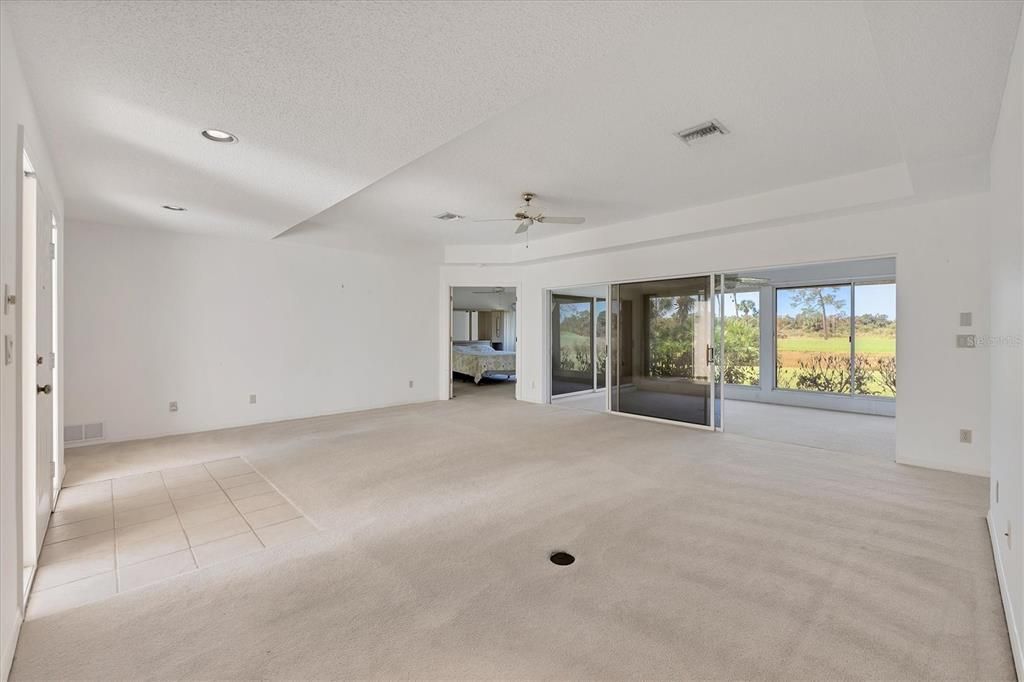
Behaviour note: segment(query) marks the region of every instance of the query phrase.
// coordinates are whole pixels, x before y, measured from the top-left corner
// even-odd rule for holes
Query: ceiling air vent
[[[450,212],[446,212],[433,216],[437,219],[445,221],[455,221],[460,220],[464,218],[464,216],[456,214]]]
[[[688,145],[692,145],[706,141],[712,137],[718,135],[725,135],[729,134],[729,130],[716,119],[713,119],[698,125],[675,133],[678,138]]]

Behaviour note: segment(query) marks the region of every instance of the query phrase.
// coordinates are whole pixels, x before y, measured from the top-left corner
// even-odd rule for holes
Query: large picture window
[[[853,395],[895,396],[895,284],[891,282],[839,283],[827,285],[780,288],[776,290],[776,388]]]

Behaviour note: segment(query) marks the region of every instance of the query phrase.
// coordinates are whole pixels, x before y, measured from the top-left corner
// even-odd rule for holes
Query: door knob
[[[37,385],[37,393],[49,394],[52,392],[52,388],[50,384],[47,384],[42,386]]]

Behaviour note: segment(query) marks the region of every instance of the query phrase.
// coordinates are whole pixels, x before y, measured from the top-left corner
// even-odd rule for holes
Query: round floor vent
[[[555,564],[561,566],[567,566],[575,562],[575,557],[567,552],[561,551],[555,551],[550,556],[550,561]]]

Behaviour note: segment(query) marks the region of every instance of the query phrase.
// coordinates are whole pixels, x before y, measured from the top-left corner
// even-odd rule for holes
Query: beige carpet
[[[895,418],[889,417],[727,399],[725,403],[724,424],[726,432],[750,437],[831,450],[878,456],[888,461],[894,461],[896,453],[896,433]]]
[[[24,625],[13,673],[15,679],[491,678],[916,679],[1012,680],[1013,671],[984,519],[987,480],[905,467],[874,457],[821,451],[569,409],[487,399],[450,401],[261,426],[141,444],[148,457],[165,460],[195,449],[245,457],[325,531],[252,555]],[[555,567],[546,558],[555,548],[572,551],[578,560],[570,567]],[[105,456],[131,461],[133,446],[106,447]],[[76,468],[90,453],[79,449],[68,462]]]

